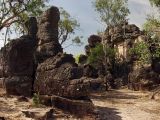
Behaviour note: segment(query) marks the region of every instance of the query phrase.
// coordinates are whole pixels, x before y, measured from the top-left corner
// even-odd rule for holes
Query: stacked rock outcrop
[[[86,78],[90,80],[85,80],[89,82],[89,87],[90,91],[104,90],[105,84],[104,75],[105,77],[104,72],[104,68],[103,64],[98,64],[93,66],[93,64],[88,63],[88,57],[90,56],[91,52],[92,49],[96,47],[96,45],[101,44],[102,42],[102,38],[100,36],[96,35],[91,35],[88,39],[88,45],[85,46],[85,53],[87,54],[83,55],[80,55],[79,58],[79,64],[83,69],[83,76],[86,77],[88,77]]]
[[[58,41],[58,22],[60,18],[59,13],[59,12],[58,8],[54,7],[52,7],[46,11],[40,18],[38,24],[38,31],[37,35],[38,39],[37,56],[37,60],[38,62],[42,62],[46,59],[50,57],[55,56],[58,52],[62,52],[62,50],[61,46]]]
[[[85,79],[81,77],[83,77],[83,69],[76,64],[74,59],[72,55],[63,53],[62,47],[59,43],[58,38],[58,24],[60,17],[59,11],[57,7],[51,7],[41,16],[38,22],[38,27],[37,22],[35,18],[31,17],[29,21],[26,22],[26,28],[28,28],[28,35],[23,36],[10,42],[5,46],[1,49],[0,56],[1,56],[0,61],[0,78],[4,79],[3,81],[7,94],[11,95],[15,95],[30,96],[35,92],[38,94],[42,103],[46,103],[45,99],[47,98],[47,101],[51,101],[55,106],[66,110],[74,113],[78,109],[80,114],[85,112],[83,111],[89,112],[93,112],[93,105],[91,101],[88,96],[89,94],[88,88],[90,82],[85,82]]]
[[[1,55],[0,68],[1,78],[4,78],[5,82],[4,81],[6,89],[6,90],[8,94],[21,95],[27,96],[31,96],[32,92],[33,83],[34,77],[35,68],[34,63],[34,53],[36,45],[36,41],[35,36],[34,36],[37,31],[36,27],[37,23],[36,19],[34,18],[29,19],[29,21],[36,24],[30,26],[30,31],[32,30],[31,34],[23,36],[17,39],[15,39],[10,42],[5,46],[1,49]]]
[[[151,67],[149,67],[149,65],[142,67],[137,65],[138,62],[136,61],[138,60],[136,55],[129,54],[130,48],[134,48],[135,43],[142,42],[147,42],[146,39],[146,37],[142,31],[135,25],[126,23],[115,27],[111,27],[108,29],[106,29],[104,39],[109,46],[117,49],[118,51],[117,56],[121,61],[121,62],[114,63],[114,70],[112,67],[112,74],[114,78],[114,82],[116,86],[119,86],[120,84],[125,85],[129,84],[128,85],[129,89],[136,90],[151,90],[154,85],[159,84],[158,70],[159,66],[159,60],[156,61],[155,62],[153,58],[152,61],[154,61]],[[150,49],[151,55],[154,50],[151,47]]]
[[[97,44],[101,43],[101,37],[97,35],[91,35],[88,39],[88,45],[85,46],[85,50],[87,56],[88,54],[89,56],[91,48],[94,48]]]
[[[138,36],[142,35],[142,33],[138,27],[136,25],[132,24],[124,23],[126,24],[121,24],[114,27],[110,27],[106,29],[104,37],[105,40],[107,40],[107,42],[112,43],[124,42],[126,40],[133,40],[137,38]]]
[[[88,95],[87,88],[87,84],[83,84],[83,81],[79,80],[78,79],[81,77],[82,77],[82,71],[78,69],[73,57],[71,56],[73,55],[62,54],[64,53],[60,53],[53,57],[49,58],[45,61],[43,63],[39,64],[37,70],[37,74],[35,82],[35,90],[39,93],[43,95],[55,95],[63,97],[72,98],[77,98],[84,97]],[[73,80],[76,79],[77,79],[77,80]]]
[[[37,36],[38,40],[38,46],[36,52],[37,53],[36,58],[38,64],[36,72],[36,78],[34,82],[34,91],[40,95],[42,99],[46,99],[50,98],[54,104],[55,103],[63,105],[63,106],[57,106],[63,109],[68,109],[64,106],[68,106],[70,105],[70,111],[72,107],[72,109],[73,110],[69,112],[75,111],[73,109],[74,109],[78,108],[75,106],[79,106],[80,111],[83,111],[85,108],[82,103],[89,105],[90,106],[89,108],[91,112],[93,109],[93,105],[90,100],[88,103],[88,94],[89,96],[88,87],[88,83],[84,83],[86,82],[80,78],[84,75],[82,69],[78,67],[78,66],[75,62],[75,60],[72,55],[67,54],[63,53],[61,46],[58,41],[58,30],[59,12],[57,8],[56,7],[52,7],[49,9],[40,17],[38,27],[38,32]],[[49,96],[47,97],[42,97],[44,96]],[[81,102],[79,101],[77,100],[81,100]]]

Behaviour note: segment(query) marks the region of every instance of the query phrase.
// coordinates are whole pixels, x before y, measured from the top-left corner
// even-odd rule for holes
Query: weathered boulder
[[[137,26],[133,24],[128,24],[128,23],[126,24],[122,24],[112,27],[114,26],[109,26],[111,27],[107,28],[104,34],[104,40],[107,42],[105,43],[111,44],[115,44],[122,43],[129,40],[133,41],[141,35],[143,34]]]
[[[5,80],[5,85],[7,93],[7,94],[12,95],[20,95],[27,96],[27,97],[31,96],[33,91],[32,90],[33,79],[32,77],[24,76],[15,76],[11,77],[7,77]]]
[[[37,62],[40,63],[47,59],[48,58],[54,56],[59,52],[62,52],[62,50],[61,46],[58,41],[58,22],[60,18],[60,14],[58,8],[56,7],[52,7],[50,8],[45,12],[42,15],[39,20],[38,25],[38,31],[37,35],[38,39],[38,44],[36,55]]]
[[[91,50],[90,46],[88,45],[86,45],[85,48],[85,54],[88,55],[90,54]]]
[[[86,55],[89,55],[91,51],[91,48],[94,48],[97,44],[101,43],[102,39],[100,36],[96,35],[91,35],[88,39],[88,45],[85,46],[85,49]]]
[[[4,60],[3,61],[5,64],[5,75],[3,76],[7,76],[22,75],[27,75],[32,76],[34,71],[34,52],[36,43],[35,43],[36,41],[31,38],[33,37],[27,36],[23,36],[21,37],[13,40],[5,46],[5,48],[6,50],[4,51],[4,48],[2,48],[2,52],[5,52],[5,56]]]
[[[134,24],[127,24],[129,25],[124,25],[123,24],[122,29],[125,29],[125,32],[128,33],[140,32],[140,29]]]
[[[34,88],[35,86],[35,91],[41,94],[42,95],[57,95],[62,97],[73,98],[77,98],[82,96],[86,96],[88,95],[86,87],[88,86],[82,83],[84,82],[78,79],[83,75],[82,73],[78,74],[76,74],[80,71],[81,73],[81,70],[77,68],[76,69],[77,64],[75,64],[75,61],[72,55],[65,54],[61,53],[60,53],[53,57],[49,58],[42,63],[38,65],[36,78]],[[76,79],[78,80],[73,80]]]
[[[136,90],[149,90],[153,89],[153,86],[159,84],[160,84],[160,78],[159,74],[156,73],[152,71],[152,70],[149,66],[149,68],[144,67],[146,68],[142,68],[134,70],[133,71],[129,73],[128,78],[128,85],[129,89]]]
[[[89,89],[91,92],[94,91],[102,91],[106,90],[106,86],[105,82],[102,78],[99,78],[95,79],[89,79],[89,83],[90,83]]]
[[[34,25],[32,24],[34,26],[30,26],[30,30],[33,29],[30,32],[30,35],[25,35],[17,39],[15,39],[11,41],[5,46],[1,49],[0,53],[2,57],[0,61],[0,69],[1,77],[3,77],[6,88],[8,94],[20,95],[29,96],[32,94],[32,90],[33,78],[35,70],[34,57],[34,53],[36,45],[36,39],[34,34],[35,34],[37,30],[36,28],[34,23]],[[29,19],[29,23],[30,22],[36,23],[36,19],[32,18],[33,19]],[[34,29],[31,28],[35,27]]]
[[[91,47],[95,47],[97,45],[95,44],[101,43],[101,37],[97,35],[91,35],[88,39],[89,46]]]
[[[36,42],[32,37],[28,36],[22,36],[21,38],[13,40],[5,46],[6,51],[5,52],[5,57],[3,60],[4,64],[4,71],[3,78],[4,76],[6,86],[7,94],[22,95],[26,96],[30,96],[32,93],[32,87],[34,71],[35,68],[34,63],[34,53]],[[3,53],[4,52],[4,48],[2,48]]]
[[[38,30],[37,23],[37,19],[34,17],[30,17],[28,21],[26,21],[25,25],[27,29],[28,33],[28,35],[29,35],[36,39],[36,35]]]
[[[152,66],[153,71],[159,74],[160,74],[160,58],[152,58],[152,63],[151,68]]]
[[[98,71],[92,66],[88,64],[87,64],[83,66],[83,76],[93,78],[97,78],[98,76]]]
[[[75,62],[75,60],[72,55],[67,54],[63,53],[61,46],[58,41],[58,32],[59,10],[55,7],[50,7],[40,18],[38,24],[38,34],[37,29],[35,18],[31,18],[29,22],[26,22],[26,26],[28,29],[28,35],[23,36],[8,43],[1,51],[2,58],[0,58],[0,74],[4,79],[6,90],[8,94],[17,95],[27,97],[32,95],[34,89],[38,95],[58,96],[53,98],[56,106],[63,109],[62,105],[64,105],[64,109],[72,112],[77,111],[83,111],[80,113],[84,113],[93,110],[93,105],[89,98],[88,98],[90,82],[85,82],[86,78],[81,79],[84,74],[83,68],[79,67]],[[24,111],[25,116],[33,112],[28,111]]]
[[[83,65],[87,63],[87,56],[82,54],[79,56],[78,64],[79,63],[81,65]]]
[[[84,98],[84,100],[78,100],[70,99],[58,96],[52,95],[53,96],[41,95],[40,98],[41,103],[46,105],[49,106],[47,105],[51,106],[51,105],[56,107],[60,109],[62,109],[73,114],[77,115],[82,117],[88,114],[93,114],[94,112],[94,106],[92,102],[89,98]]]
[[[37,33],[38,41],[38,45],[36,51],[37,68],[36,73],[34,84],[34,91],[40,95],[41,96],[58,96],[50,99],[55,103],[55,106],[64,110],[70,111],[72,113],[77,110],[84,111],[83,113],[91,109],[88,106],[84,107],[84,103],[88,102],[87,105],[91,105],[91,101],[88,101],[84,98],[88,98],[89,91],[88,90],[89,83],[87,83],[83,80],[81,78],[83,75],[83,68],[79,67],[78,66],[75,62],[75,60],[72,55],[67,54],[63,53],[61,46],[59,43],[58,38],[58,30],[59,12],[58,8],[54,7],[51,7],[41,16],[38,25],[38,35]],[[54,104],[49,104],[50,100],[46,98],[42,100],[40,97],[42,103],[45,104],[49,105],[53,105]],[[85,101],[81,103],[77,100],[83,101],[81,100]],[[91,106],[93,107],[93,103]],[[86,109],[86,111],[83,110]]]
[[[4,78],[0,78],[0,88],[3,88],[4,86]]]

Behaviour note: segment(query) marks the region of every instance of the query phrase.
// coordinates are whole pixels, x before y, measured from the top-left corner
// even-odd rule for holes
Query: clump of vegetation
[[[150,17],[149,15],[146,22],[143,26],[144,30],[148,38],[149,38],[147,42],[151,49],[150,49],[152,54],[152,58],[159,58],[160,56],[160,45],[159,47],[160,41],[160,20],[156,18],[155,17],[150,15]]]
[[[136,42],[133,48],[130,48],[129,53],[131,56],[136,57],[136,58],[142,66],[144,63],[149,63],[150,61],[150,50],[149,52],[148,44],[144,42],[138,42],[137,44]]]
[[[160,7],[160,0],[148,0],[152,3],[150,4],[157,6],[155,7]]]
[[[28,18],[30,16],[38,16],[44,11],[46,7],[45,3],[50,1],[48,0],[17,0],[0,0],[0,12],[1,10],[0,19],[0,32],[3,28],[7,27],[7,28],[13,25],[16,31],[17,29],[20,32],[25,32],[24,29],[24,23]]]
[[[105,52],[102,44],[97,44],[96,47],[91,49],[91,52],[89,56],[88,57],[88,63],[94,65],[100,64],[104,65],[105,61],[104,62],[106,56],[108,58],[111,59],[115,57],[115,53],[116,53],[115,49],[108,47],[106,47]]]
[[[34,94],[32,100],[34,106],[39,107],[40,103],[39,94],[35,93]]]
[[[95,0],[95,2],[93,2],[94,6],[95,6],[95,10],[99,13],[101,20],[109,26],[110,25],[117,25],[125,20],[127,16],[128,16],[130,12],[127,5],[128,0]]]
[[[79,61],[80,55],[76,55],[78,56],[75,56],[75,61],[78,65]]]
[[[91,49],[91,52],[89,56],[88,57],[88,63],[90,64],[99,63],[103,63],[104,57],[103,47],[102,44],[98,44],[96,47]]]
[[[75,32],[75,31],[80,29],[80,25],[76,19],[71,17],[71,15],[66,11],[62,8],[60,8],[60,14],[61,18],[58,25],[59,25],[58,30],[59,28],[59,33],[58,38],[61,45],[65,45],[63,44],[68,42],[66,41],[68,41],[72,38],[73,38],[72,41],[69,42],[73,42],[69,44],[68,46],[68,44],[63,48],[66,48],[74,44],[76,45],[80,45],[82,44],[81,39],[84,37],[80,36],[74,36]]]

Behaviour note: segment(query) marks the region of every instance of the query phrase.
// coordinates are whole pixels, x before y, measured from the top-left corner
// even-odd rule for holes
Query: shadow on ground
[[[99,119],[97,120],[122,120],[121,116],[117,115],[121,113],[117,112],[117,109],[105,107],[96,106],[95,105],[98,116]]]
[[[99,100],[115,99],[137,99],[140,97],[137,95],[130,95],[123,93],[119,91],[113,90],[108,91],[103,93],[98,94],[100,93],[95,93],[91,95],[91,99],[92,98]]]

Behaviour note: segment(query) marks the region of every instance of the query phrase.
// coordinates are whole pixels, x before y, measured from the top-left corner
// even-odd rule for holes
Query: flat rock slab
[[[51,105],[58,108],[76,115],[84,116],[88,114],[93,114],[94,112],[94,106],[92,102],[93,101],[88,100],[90,99],[82,100],[74,100],[61,97],[57,96],[49,96],[43,95],[45,96],[40,96],[40,102],[41,100],[42,104]]]

